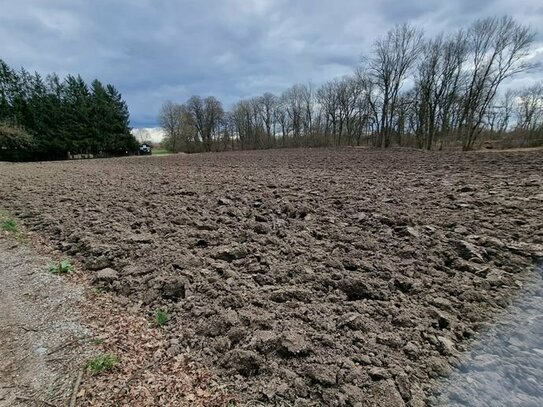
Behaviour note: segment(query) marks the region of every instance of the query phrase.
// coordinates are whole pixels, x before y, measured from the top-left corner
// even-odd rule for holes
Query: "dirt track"
[[[244,400],[258,400],[266,404],[325,405],[421,406],[433,378],[447,373],[467,341],[490,320],[497,310],[507,305],[525,271],[541,253],[543,240],[543,152],[442,154],[407,151],[380,152],[345,150],[290,150],[32,164],[0,165],[0,204],[83,263],[96,277],[95,282],[148,313],[162,306],[172,317],[168,329],[168,353],[183,353],[196,362],[212,368]]]
[[[90,334],[82,324],[81,305],[83,295],[81,287],[63,280],[47,271],[47,264],[53,260],[37,254],[24,245],[0,231],[0,407],[60,405],[68,405],[81,364],[92,351],[92,347],[86,343]]]

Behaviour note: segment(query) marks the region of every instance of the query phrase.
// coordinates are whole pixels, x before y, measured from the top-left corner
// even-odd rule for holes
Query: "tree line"
[[[483,133],[487,138],[502,139],[513,135],[525,145],[543,144],[543,85],[535,85],[525,89],[500,91],[504,81],[533,67],[528,58],[535,32],[508,16],[478,20],[467,28],[427,39],[421,30],[408,24],[397,25],[374,43],[371,53],[364,58],[353,74],[332,80],[317,87],[311,84],[296,84],[279,95],[269,93],[236,102],[228,112],[216,97],[191,96],[185,103],[165,102],[158,117],[166,135],[164,143],[169,150],[190,152],[232,149],[250,149],[295,146],[333,146],[366,144],[385,148],[395,145],[429,149],[458,146],[466,150],[473,149]]]
[[[56,73],[43,77],[38,73],[31,74],[23,68],[18,71],[11,68],[4,61],[0,59],[0,160],[34,160],[65,159],[71,156],[103,156],[122,155],[136,151],[137,143],[130,131],[128,108],[119,91],[112,85],[105,85],[96,79],[88,86],[80,76],[69,75],[62,80]]]

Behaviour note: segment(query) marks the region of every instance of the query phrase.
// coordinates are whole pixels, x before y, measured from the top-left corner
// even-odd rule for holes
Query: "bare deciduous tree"
[[[466,43],[464,31],[460,30],[456,35],[446,40],[442,34],[424,44],[415,80],[416,100],[418,121],[416,131],[417,135],[422,141],[422,146],[427,149],[431,149],[437,136],[451,130],[452,110],[460,89],[462,73],[462,67],[466,58]]]
[[[275,135],[274,116],[277,106],[277,97],[271,93],[267,92],[259,98],[260,108],[260,113],[261,119],[265,126],[267,139],[267,146],[272,148],[275,144]]]
[[[463,135],[463,149],[470,150],[482,129],[482,123],[486,112],[496,95],[500,84],[506,79],[516,74],[527,70],[532,66],[526,59],[535,35],[530,28],[514,21],[510,16],[501,18],[490,18],[476,21],[469,29],[467,35],[468,47],[470,58],[467,70],[467,86],[465,92],[462,96],[463,104],[460,123]]]
[[[168,100],[162,107],[159,116],[159,123],[164,130],[166,135],[166,140],[165,141],[171,151],[176,152],[181,147],[182,135],[182,121],[183,115],[182,106]]]
[[[213,139],[217,137],[218,129],[224,113],[221,102],[212,96],[203,99],[198,96],[192,96],[186,103],[187,110],[194,126],[195,126],[202,140],[205,151],[211,151]]]
[[[374,51],[369,63],[369,69],[374,81],[380,92],[380,109],[378,142],[381,147],[389,147],[393,130],[392,123],[397,105],[400,90],[410,70],[419,56],[422,45],[422,32],[407,24],[397,26],[386,34],[385,38],[377,40],[374,45]]]
[[[535,131],[543,125],[543,84],[540,83],[529,87],[520,92],[518,96],[517,114],[518,120],[518,128],[527,131]]]

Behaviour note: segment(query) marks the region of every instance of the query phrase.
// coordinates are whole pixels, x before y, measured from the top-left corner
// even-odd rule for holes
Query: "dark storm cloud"
[[[543,25],[543,9],[537,0],[514,1],[464,0],[449,2],[418,0],[366,2],[355,0],[330,1],[246,0],[142,0],[136,1],[30,0],[24,1],[0,0],[0,57],[13,66],[21,66],[41,72],[79,73],[87,80],[97,77],[118,87],[129,104],[134,126],[154,125],[159,107],[167,99],[183,101],[193,94],[216,95],[228,106],[239,98],[260,94],[266,91],[280,92],[293,83],[311,81],[316,84],[351,72],[363,54],[369,52],[372,42],[396,23],[409,21],[422,27],[428,35],[455,30],[480,17],[509,14],[537,28]],[[542,49],[536,58],[543,59],[543,39],[540,31],[536,47]],[[526,82],[542,76],[537,72],[518,80]]]

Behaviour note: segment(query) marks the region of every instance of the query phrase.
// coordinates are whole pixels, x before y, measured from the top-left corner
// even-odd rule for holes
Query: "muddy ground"
[[[308,150],[304,149],[46,163],[0,165],[0,206],[9,210],[29,227],[49,238],[57,247],[85,265],[98,287],[114,292],[119,304],[149,316],[159,307],[170,315],[163,350],[212,369],[235,395],[238,405],[422,406],[434,380],[459,363],[458,353],[508,303],[543,250],[543,155],[542,151],[503,153],[429,153],[416,151]]]

